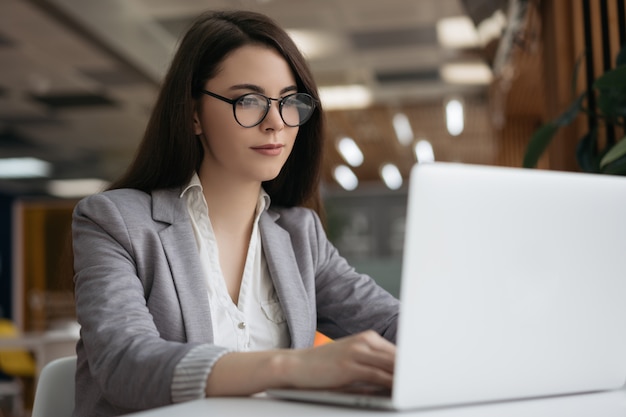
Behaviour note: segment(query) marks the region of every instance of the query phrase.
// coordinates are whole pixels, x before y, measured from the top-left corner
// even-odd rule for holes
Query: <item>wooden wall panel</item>
[[[574,90],[572,86],[574,70],[578,59],[582,59],[585,49],[583,0],[540,0],[530,2],[526,26],[519,36],[522,40],[512,55],[511,67],[492,85],[490,93],[491,104],[499,122],[495,124],[499,144],[497,165],[520,165],[528,140],[534,131],[542,124],[554,119],[567,109],[574,98],[586,90],[584,61],[580,69]],[[581,114],[571,125],[559,130],[539,164],[540,168],[570,171],[579,171],[575,156],[576,145],[588,130],[588,118]],[[593,70],[596,77],[603,72],[600,8],[601,0],[590,0],[590,15],[594,53]],[[617,1],[608,0],[607,5],[610,43],[613,63],[619,48]]]

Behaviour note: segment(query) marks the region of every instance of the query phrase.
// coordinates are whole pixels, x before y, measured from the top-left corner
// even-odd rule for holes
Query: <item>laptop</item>
[[[269,390],[266,394],[277,398],[399,410],[450,406],[619,389],[626,380],[626,178],[606,175],[438,162],[414,165],[410,176],[400,295],[401,301],[393,388],[388,396],[291,389]]]

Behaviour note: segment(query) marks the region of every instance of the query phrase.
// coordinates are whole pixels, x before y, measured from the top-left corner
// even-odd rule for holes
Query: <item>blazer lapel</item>
[[[265,211],[261,216],[259,221],[263,248],[271,277],[286,317],[291,336],[291,343],[293,348],[309,347],[313,344],[316,325],[311,312],[307,294],[302,281],[291,242],[288,232],[274,222],[278,217],[278,213]]]
[[[153,220],[171,224],[159,233],[175,285],[178,299],[181,309],[188,342],[208,342],[212,340],[213,336],[206,284],[199,258],[195,238],[188,215],[185,199],[179,197],[179,190],[157,190],[152,193],[153,199]]]

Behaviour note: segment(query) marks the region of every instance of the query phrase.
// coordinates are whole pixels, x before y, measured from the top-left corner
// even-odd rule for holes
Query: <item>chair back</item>
[[[75,355],[54,360],[46,365],[42,370],[39,376],[36,389],[32,413],[32,417],[71,417],[74,409],[75,378],[76,364],[77,359]]]

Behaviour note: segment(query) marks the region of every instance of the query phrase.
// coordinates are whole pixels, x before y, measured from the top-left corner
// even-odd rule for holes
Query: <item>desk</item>
[[[75,349],[76,343],[79,337],[77,332],[68,330],[52,330],[43,332],[29,332],[13,337],[0,338],[0,349],[21,349],[29,351],[34,354],[36,362],[36,375],[38,376],[41,371],[46,364],[53,360],[61,357],[75,355]]]
[[[128,417],[160,417],[183,416],[188,417],[203,416],[236,417],[252,415],[259,417],[310,417],[314,416],[335,417],[353,417],[357,416],[378,417],[544,417],[626,417],[626,389],[618,391],[527,400],[496,403],[470,406],[408,411],[399,412],[370,410],[283,401],[261,396],[246,398],[215,398],[198,400],[164,407],[128,415]]]

